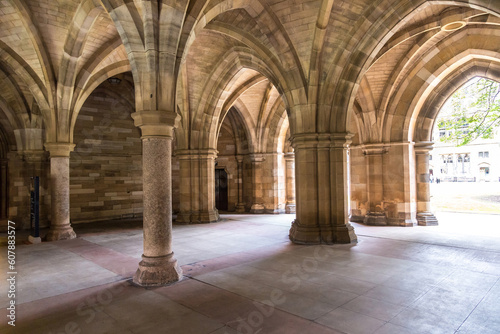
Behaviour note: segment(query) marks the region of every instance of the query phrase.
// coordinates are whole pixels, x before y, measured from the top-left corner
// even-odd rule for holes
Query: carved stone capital
[[[157,110],[152,111],[150,110],[146,110],[142,111],[137,111],[131,115],[134,120],[134,126],[141,128],[142,138],[153,137],[173,137],[173,131],[176,122],[180,116],[174,112],[165,111]]]
[[[50,154],[50,158],[57,157],[69,157],[71,152],[74,150],[75,144],[71,143],[51,142],[47,143],[45,143],[44,147]]]

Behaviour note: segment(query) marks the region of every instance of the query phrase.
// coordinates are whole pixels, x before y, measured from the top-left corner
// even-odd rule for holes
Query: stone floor
[[[17,278],[17,316],[15,328],[7,326],[6,247],[1,247],[0,333],[214,333],[219,334],[248,333],[379,333],[500,333],[500,215],[485,215],[442,213],[438,217],[441,226],[404,228],[355,225],[359,240],[357,245],[306,246],[292,245],[286,237],[293,215],[222,215],[222,221],[216,224],[174,227],[174,250],[186,276],[181,282],[167,287],[146,289],[133,286],[130,281],[140,259],[142,248],[142,234],[140,222],[130,221],[85,224],[75,226],[79,239],[30,245],[20,243],[25,236],[19,234],[16,252]]]

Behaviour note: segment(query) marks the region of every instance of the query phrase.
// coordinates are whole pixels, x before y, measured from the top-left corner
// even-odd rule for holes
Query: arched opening
[[[218,135],[217,147],[218,155],[216,161],[216,167],[215,174],[216,208],[223,211],[240,212],[249,211],[251,206],[251,185],[244,183],[251,180],[246,174],[248,167],[248,163],[245,158],[249,153],[249,144],[247,131],[242,118],[239,113],[235,108],[231,108],[227,114],[223,122]],[[223,206],[225,200],[228,202]]]
[[[436,211],[500,213],[500,191],[497,186],[500,179],[500,100],[499,93],[500,86],[498,82],[482,77],[474,77],[458,88],[447,100],[440,110],[435,121],[432,133],[433,137],[434,147],[430,153],[429,170],[431,185],[431,204]]]
[[[130,114],[135,111],[134,98],[134,87],[131,73],[127,72],[113,77],[103,82],[88,96],[79,113],[75,124],[74,137],[75,148],[70,157],[70,212],[73,223],[142,216],[143,209],[142,200],[142,149],[139,128],[135,127]]]

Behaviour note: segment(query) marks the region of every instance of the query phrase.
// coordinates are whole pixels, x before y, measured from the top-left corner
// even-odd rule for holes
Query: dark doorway
[[[215,169],[215,186],[216,208],[219,210],[224,211],[228,211],[228,183],[227,172],[223,169]]]

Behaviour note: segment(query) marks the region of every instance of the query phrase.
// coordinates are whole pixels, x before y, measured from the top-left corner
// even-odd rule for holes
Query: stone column
[[[286,180],[285,184],[286,188],[286,201],[285,212],[288,214],[292,214],[296,212],[295,193],[295,152],[290,152],[285,154],[284,159],[285,157],[285,176]]]
[[[245,205],[243,199],[243,156],[237,154],[236,158],[237,162],[238,178],[237,184],[238,182],[238,202],[236,206],[236,211],[237,213],[241,213],[245,212]]]
[[[262,168],[262,164],[265,159],[262,154],[251,154],[250,156],[252,163],[252,179],[253,177],[252,188],[253,202],[249,213],[265,213],[265,207],[263,203],[263,190],[262,179],[263,173]]]
[[[416,166],[417,199],[417,219],[418,225],[427,226],[438,225],[438,221],[431,211],[430,200],[430,184],[429,163],[429,152],[432,150],[433,142],[419,142],[415,144]]]
[[[289,236],[291,241],[301,244],[340,243],[353,243],[358,241],[353,226],[348,222],[349,214],[349,147],[351,135],[344,133],[336,133],[334,134],[301,134],[293,136],[292,142],[295,152],[296,210],[296,218],[291,227]]]
[[[51,199],[51,221],[50,228],[46,237],[47,241],[59,240],[63,240],[76,238],[76,234],[70,224],[70,187],[69,160],[70,152],[73,151],[75,145],[70,143],[46,143],[45,148],[50,154],[50,177]]]
[[[180,211],[175,222],[184,224],[199,223],[209,223],[219,221],[219,216],[218,211],[215,206],[215,159],[217,155],[217,151],[213,149],[205,150],[178,150],[176,154],[180,164]]]
[[[367,188],[369,208],[363,222],[368,225],[387,225],[387,217],[384,210],[383,203],[384,186],[383,185],[383,156],[387,151],[386,147],[380,144],[375,144],[373,145],[365,145],[363,151],[365,157],[367,169]]]
[[[140,111],[132,114],[135,125],[141,129],[142,134],[143,158],[143,202],[144,206],[143,223],[144,252],[138,269],[133,278],[133,282],[141,286],[160,286],[175,282],[181,279],[182,273],[172,250],[172,214],[171,151],[173,130],[177,116],[174,112],[154,111]]]
[[[280,211],[279,194],[279,168],[280,162],[277,160],[283,158],[281,154],[275,153],[266,153],[262,155],[265,157],[263,163],[261,163],[261,169],[262,173],[261,177],[260,182],[262,186],[262,200],[265,208],[264,212],[267,214],[277,214],[285,212],[282,208]]]
[[[410,142],[395,142],[387,144],[388,152],[384,157],[383,162],[383,175],[384,197],[385,212],[387,216],[387,225],[411,227],[417,225],[416,214],[416,188],[415,165],[414,143]]]

